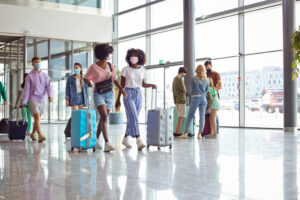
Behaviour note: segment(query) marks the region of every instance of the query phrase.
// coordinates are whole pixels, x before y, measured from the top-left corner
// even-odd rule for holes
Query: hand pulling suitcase
[[[74,110],[72,111],[71,124],[71,149],[73,152],[74,148],[78,148],[80,152],[84,150],[90,149],[92,148],[94,153],[96,150],[96,144],[97,140],[96,135],[96,131],[97,127],[96,122],[96,114],[95,110],[82,109],[78,110]]]
[[[19,114],[19,110],[17,110],[17,119],[15,120],[11,120],[10,123],[9,131],[8,136],[11,141],[14,140],[24,140],[26,136],[26,132],[28,124],[26,121],[20,120]]]
[[[159,151],[161,146],[162,147],[169,146],[170,150],[172,148],[173,132],[173,122],[172,109],[162,109],[156,108],[157,98],[157,90],[155,89],[155,109],[152,109],[153,107],[153,92],[154,90],[152,90],[151,110],[148,111],[147,118],[147,148],[148,150],[150,146],[157,146]]]
[[[178,120],[178,116],[176,107],[174,107],[173,114],[173,133],[176,133],[177,122]],[[186,127],[186,123],[189,111],[189,106],[186,106],[186,114],[183,120],[182,119],[181,133],[184,133]],[[195,122],[194,124],[194,119],[192,119],[192,123],[188,130],[188,136],[194,136],[194,128]]]

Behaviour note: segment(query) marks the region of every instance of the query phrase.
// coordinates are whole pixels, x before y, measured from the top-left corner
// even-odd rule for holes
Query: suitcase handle
[[[151,109],[153,109],[158,108],[157,107],[157,89],[152,88],[151,104]],[[153,108],[153,97],[155,102],[154,105],[155,103],[155,107]],[[154,92],[155,90],[155,99],[154,97],[154,93],[153,95]]]

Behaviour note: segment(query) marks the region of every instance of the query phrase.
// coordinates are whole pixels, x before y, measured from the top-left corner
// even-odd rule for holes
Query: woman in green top
[[[208,90],[208,102],[207,107],[210,111],[210,119],[209,117],[211,132],[210,134],[205,137],[207,138],[216,138],[217,136],[217,126],[216,119],[218,110],[220,110],[220,105],[217,90],[217,88],[215,88],[213,83],[213,79],[209,78],[210,84],[210,86]]]
[[[1,101],[1,95],[4,101],[4,103],[5,105],[7,101],[7,97],[5,89],[3,84],[0,80],[0,103]]]

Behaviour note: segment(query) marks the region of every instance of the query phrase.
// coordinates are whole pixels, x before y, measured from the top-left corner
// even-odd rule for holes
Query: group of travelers
[[[117,110],[121,105],[120,99],[123,94],[123,101],[127,118],[127,123],[125,132],[122,143],[126,148],[131,148],[130,136],[136,139],[137,147],[139,151],[143,149],[145,145],[140,136],[139,123],[138,119],[142,106],[142,93],[141,88],[149,88],[157,89],[156,85],[146,83],[145,79],[146,71],[144,67],[146,60],[146,54],[140,49],[131,48],[127,51],[126,60],[128,65],[121,70],[121,79],[119,83],[115,66],[110,62],[114,48],[107,43],[95,45],[94,53],[98,61],[90,66],[84,76],[81,63],[74,63],[74,75],[68,77],[66,84],[66,106],[70,106],[73,110],[86,108],[89,106],[88,101],[88,87],[94,87],[93,94],[93,98],[95,106],[100,116],[100,118],[97,128],[97,148],[103,149],[99,138],[102,132],[105,143],[104,151],[109,152],[115,149],[109,141],[107,126],[108,115],[114,106]],[[186,128],[184,134],[180,133],[182,120],[185,116],[186,102],[186,96],[187,92],[182,78],[188,71],[183,67],[179,69],[178,74],[174,79],[173,86],[174,99],[178,113],[178,122],[176,132],[181,139],[187,138],[187,129],[190,125],[196,110],[199,106],[200,116],[200,125],[198,137],[200,140],[203,129],[205,113],[210,112],[211,133],[207,138],[216,138],[216,122],[217,112],[220,108],[218,97],[218,92],[222,87],[220,75],[212,69],[211,61],[206,61],[205,66],[199,65],[196,70],[196,76],[192,79],[191,86],[191,100],[189,113],[187,119]],[[24,81],[20,87],[15,107],[19,107],[21,98],[22,114],[23,118],[27,118],[29,124],[27,131],[33,141],[43,142],[47,139],[43,136],[40,124],[40,120],[45,108],[45,96],[48,95],[48,101],[52,103],[52,97],[50,79],[46,73],[41,70],[41,59],[35,56],[32,60],[33,70],[29,73],[24,75]],[[0,91],[6,103],[6,96],[1,82]],[[119,91],[114,102],[114,84]],[[31,133],[31,114],[34,119],[33,129]]]
[[[184,133],[181,133],[182,120],[186,117],[186,96],[188,93],[184,84],[183,78],[188,71],[183,67],[179,68],[177,76],[173,79],[173,83],[172,85],[174,102],[176,105],[178,116],[176,130],[173,136],[183,139],[188,139],[188,130],[191,125],[193,118],[198,107],[199,109],[200,121],[199,130],[197,138],[202,140],[202,135],[205,124],[205,114],[209,114],[210,133],[204,137],[213,139],[217,138],[217,113],[220,108],[219,97],[219,90],[222,89],[221,77],[217,72],[212,69],[212,62],[209,60],[202,65],[198,65],[195,71],[196,72],[196,76],[192,78],[191,82],[190,103],[189,111],[187,117],[185,129]]]

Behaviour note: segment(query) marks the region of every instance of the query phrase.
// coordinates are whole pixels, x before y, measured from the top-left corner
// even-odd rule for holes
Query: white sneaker
[[[115,149],[110,142],[106,142],[105,145],[104,152],[109,152],[115,150]]]
[[[145,145],[142,141],[140,137],[138,137],[137,140],[138,151],[141,151],[145,146]]]
[[[133,146],[130,145],[128,136],[126,137],[124,137],[122,141],[122,143],[126,148],[130,148]]]
[[[102,149],[102,146],[100,141],[98,139],[96,147],[98,149]]]
[[[202,140],[202,134],[200,132],[197,137],[198,140]]]
[[[188,139],[188,135],[189,134],[185,133],[184,134],[176,138],[183,139]]]

